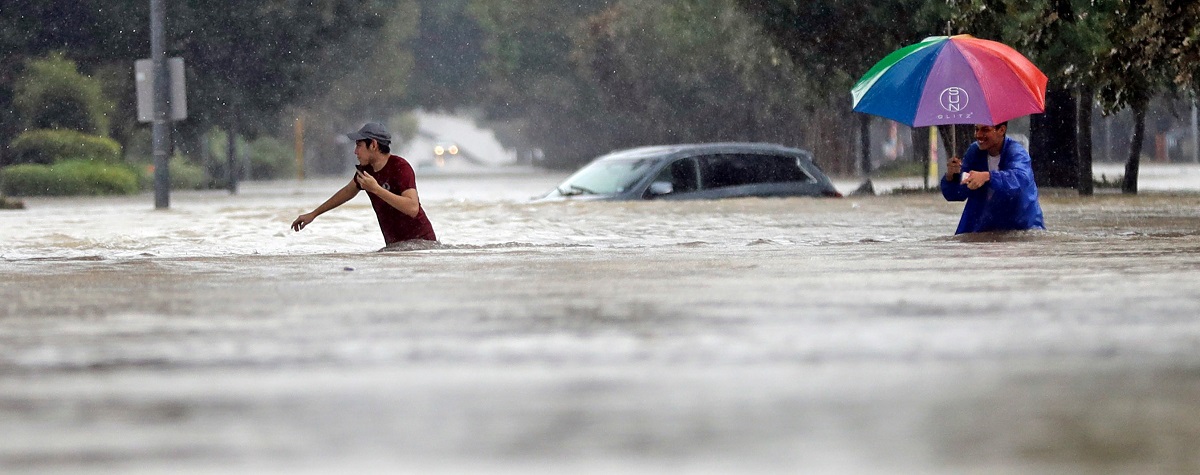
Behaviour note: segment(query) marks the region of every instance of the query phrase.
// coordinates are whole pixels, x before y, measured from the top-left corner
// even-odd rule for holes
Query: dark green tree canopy
[[[891,52],[905,45],[915,43],[925,37],[945,33],[938,25],[926,0],[889,0],[868,2],[852,0],[820,0],[803,2],[794,0],[736,0],[739,6],[752,15],[768,36],[791,56],[794,63],[802,66],[807,74],[824,84],[830,94],[842,99],[848,97],[850,86],[876,62]]]
[[[386,24],[385,19],[401,1],[397,0],[265,0],[250,2],[203,0],[167,1],[167,55],[184,57],[187,62],[190,124],[205,129],[211,124],[225,121],[235,111],[245,126],[274,123],[286,106],[310,95],[320,93],[330,82],[351,70],[348,66],[365,60],[375,49],[374,35]],[[132,76],[132,61],[149,56],[148,2],[141,0],[83,0],[75,2],[46,2],[35,0],[6,0],[0,16],[0,84],[9,84],[21,68],[23,58],[40,56],[52,51],[66,51],[87,71],[113,64],[125,66]],[[132,81],[128,82],[125,99],[132,101]],[[11,106],[4,99],[0,99],[0,108]]]

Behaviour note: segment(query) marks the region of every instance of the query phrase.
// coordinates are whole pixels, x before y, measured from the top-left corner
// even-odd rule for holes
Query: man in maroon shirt
[[[377,123],[367,123],[357,132],[346,135],[357,143],[354,152],[359,162],[355,175],[351,181],[313,211],[299,216],[292,224],[292,229],[298,232],[322,214],[343,204],[356,196],[361,189],[367,191],[387,245],[410,240],[437,240],[432,226],[420,204],[413,167],[404,159],[390,153],[390,135],[382,125]]]

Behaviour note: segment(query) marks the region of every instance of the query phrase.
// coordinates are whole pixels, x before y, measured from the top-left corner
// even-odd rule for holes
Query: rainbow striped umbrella
[[[966,35],[931,37],[893,52],[871,68],[852,88],[853,111],[882,116],[914,127],[954,124],[995,124],[1026,115],[1044,112],[1047,77],[1023,55],[1003,44]]]

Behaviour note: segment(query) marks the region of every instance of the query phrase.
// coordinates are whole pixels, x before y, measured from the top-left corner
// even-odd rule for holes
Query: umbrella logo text
[[[969,102],[969,97],[967,93],[964,89],[957,87],[950,87],[942,91],[939,97],[939,101],[942,108],[949,112],[960,112],[968,106]]]

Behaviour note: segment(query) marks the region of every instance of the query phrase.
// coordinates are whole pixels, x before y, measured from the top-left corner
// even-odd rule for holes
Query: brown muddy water
[[[27,210],[0,213],[0,467],[3,473],[649,473],[1011,474],[1200,473],[1200,193],[1151,191],[1135,197],[1043,191],[1047,231],[952,238],[961,205],[930,194],[824,199],[759,199],[681,203],[529,203],[526,198],[549,189],[562,175],[528,172],[420,176],[423,203],[443,243],[437,246],[385,252],[368,201],[361,197],[293,234],[289,221],[325,200],[344,180],[247,184],[236,197],[217,192],[174,193],[171,210],[153,211],[151,197],[26,200]],[[1162,189],[1200,189],[1200,172],[1171,172]]]

